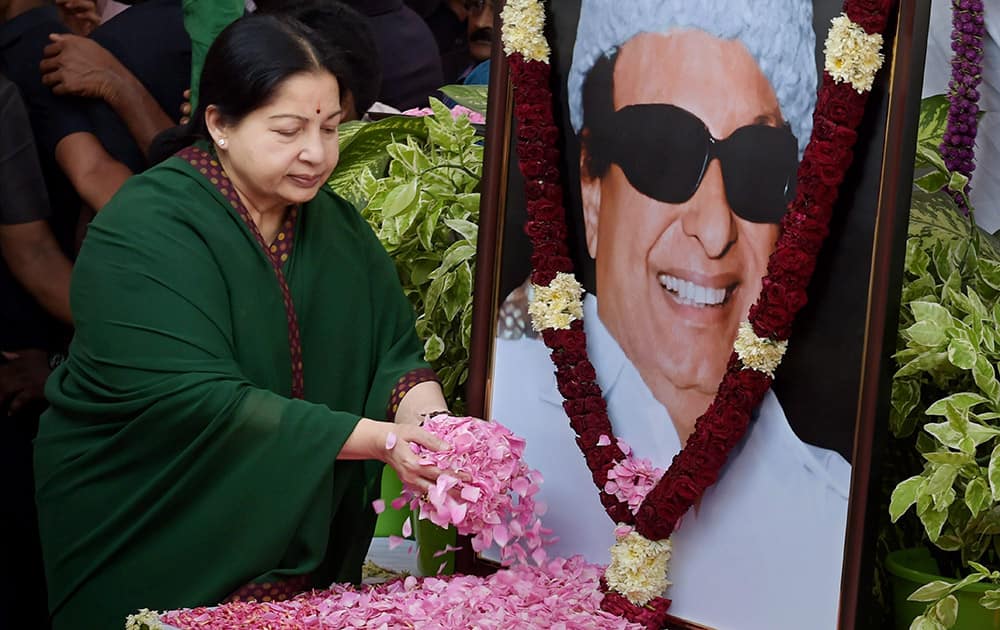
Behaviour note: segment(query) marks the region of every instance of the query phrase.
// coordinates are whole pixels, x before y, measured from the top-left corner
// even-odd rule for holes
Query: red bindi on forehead
[[[321,112],[321,108],[319,104],[317,104],[316,109],[316,113],[318,116]]]

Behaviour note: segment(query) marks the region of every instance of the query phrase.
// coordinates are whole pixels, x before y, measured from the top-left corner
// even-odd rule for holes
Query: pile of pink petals
[[[284,602],[272,603],[232,603],[212,608],[183,609],[159,615],[161,622],[183,630],[245,630],[265,628],[272,630],[358,628],[385,630],[396,628],[418,628],[427,630],[510,629],[602,630],[607,629],[638,630],[643,628],[600,609],[601,593],[599,583],[604,568],[585,563],[580,556],[569,560],[552,560],[539,567],[524,565],[500,571],[488,577],[461,576],[416,578],[412,576],[375,587],[357,589],[339,584],[326,591],[314,591]]]
[[[440,474],[436,483],[425,495],[414,487],[404,487],[402,498],[421,519],[428,519],[439,527],[455,526],[459,534],[472,536],[471,545],[476,552],[483,551],[495,542],[501,551],[501,560],[506,564],[527,562],[529,558],[541,566],[547,556],[542,546],[550,541],[550,531],[543,528],[539,518],[546,506],[533,500],[542,481],[541,474],[528,468],[523,459],[525,442],[499,423],[482,421],[474,418],[439,415],[424,422],[423,427],[448,443],[451,447],[443,451],[433,452],[414,445],[423,463],[435,465],[442,470],[467,475],[468,481],[447,472]]]
[[[633,514],[637,513],[646,496],[659,481],[666,470],[654,466],[649,459],[636,457],[626,443],[619,439],[618,446],[626,455],[625,459],[618,462],[608,471],[604,491],[609,494],[614,495],[620,502],[628,504],[630,510]],[[597,445],[610,445],[610,439],[602,435]]]
[[[461,116],[466,116],[472,124],[485,124],[485,117],[480,113],[461,105],[456,105],[451,108],[452,117],[456,119]],[[435,113],[429,106],[424,108],[413,108],[402,112],[402,115],[409,116],[429,116]]]

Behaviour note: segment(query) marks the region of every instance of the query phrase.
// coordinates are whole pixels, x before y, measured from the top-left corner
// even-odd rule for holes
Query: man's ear
[[[587,140],[590,132],[586,128],[581,131],[580,174],[581,197],[587,246],[590,257],[596,260],[598,240],[598,230],[601,199],[601,182],[600,178],[592,176],[588,167],[589,155],[587,148]]]

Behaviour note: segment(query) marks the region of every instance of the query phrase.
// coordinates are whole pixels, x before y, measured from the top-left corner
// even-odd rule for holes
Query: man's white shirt
[[[793,433],[774,394],[769,390],[742,442],[734,449],[720,479],[684,517],[674,534],[667,597],[672,598],[671,614],[716,628],[746,630],[817,629],[836,628],[851,467],[838,453],[806,444]],[[549,506],[542,521],[560,540],[546,549],[551,555],[565,557],[580,554],[593,563],[608,564],[614,525],[603,509],[563,407],[549,354],[541,339],[497,339],[490,416],[527,440],[525,458],[545,479],[537,499]],[[615,434],[629,444],[636,456],[650,459],[655,466],[666,469],[681,446],[667,411],[655,398],[597,316],[596,298],[587,294],[584,304],[588,351],[606,400]]]

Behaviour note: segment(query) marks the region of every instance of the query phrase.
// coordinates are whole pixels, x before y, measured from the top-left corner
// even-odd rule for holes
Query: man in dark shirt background
[[[37,430],[38,416],[44,407],[43,386],[52,368],[60,360],[70,334],[69,286],[73,240],[59,242],[50,227],[52,216],[27,115],[18,91],[13,83],[0,74],[0,262],[0,405],[0,415],[5,427],[0,456],[4,470],[3,522],[8,525],[3,547],[11,588],[4,589],[1,628],[48,628],[48,616],[34,502],[31,442]]]
[[[382,87],[377,101],[401,110],[427,106],[429,97],[445,84],[437,45],[430,29],[420,16],[400,0],[350,0],[345,2],[367,17],[373,32],[382,64]]]
[[[184,29],[180,0],[150,0],[127,10],[95,29],[88,40],[72,35],[55,7],[45,0],[0,0],[0,71],[17,85],[26,104],[39,151],[43,173],[54,208],[78,207],[80,198],[91,208],[99,210],[130,175],[145,168],[144,155],[153,136],[174,123],[190,71],[190,41]],[[116,92],[105,94],[80,84],[81,77],[93,78],[103,73],[118,76]],[[88,74],[80,72],[81,64],[95,69]],[[44,58],[46,71],[44,75],[39,68]],[[49,39],[54,32],[58,40]]]

